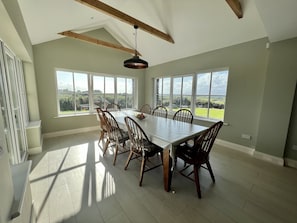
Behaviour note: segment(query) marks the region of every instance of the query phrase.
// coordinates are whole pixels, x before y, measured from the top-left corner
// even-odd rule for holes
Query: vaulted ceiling
[[[176,0],[101,0],[106,4],[119,10],[173,37],[174,43],[171,43],[139,29],[137,37],[137,49],[151,66],[186,57],[265,37],[271,42],[297,37],[297,13],[295,13],[297,6],[297,0],[240,0],[244,16],[239,20],[225,0],[188,0],[184,1]],[[68,38],[57,33],[70,30],[79,33],[101,28],[106,29],[123,47],[134,48],[135,42],[133,26],[111,16],[82,4],[74,0],[18,0],[29,35],[33,45],[61,38]]]

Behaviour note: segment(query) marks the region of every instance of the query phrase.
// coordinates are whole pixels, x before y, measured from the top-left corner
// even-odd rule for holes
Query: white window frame
[[[131,79],[133,82],[132,90],[133,102],[132,108],[135,108],[136,98],[136,80],[134,77],[120,76],[98,73],[94,73],[82,71],[77,71],[65,69],[57,68],[55,69],[56,79],[56,91],[57,111],[58,117],[71,116],[90,114],[92,114],[96,112],[95,108],[99,107],[94,104],[94,90],[93,85],[94,87],[94,81],[93,77],[103,77],[104,82],[103,86],[104,86],[103,98],[105,101],[106,97],[106,78],[114,78],[114,103],[118,103],[117,90],[117,78],[123,78],[125,79],[126,87],[126,92],[127,90],[127,79]],[[76,105],[74,111],[67,114],[62,114],[60,110],[59,94],[58,83],[58,78],[57,76],[59,71],[74,73],[83,73],[88,75],[88,86],[89,106],[89,110],[84,112],[79,111],[75,111],[76,109]],[[73,80],[74,82],[74,78],[72,78]]]
[[[169,113],[173,114],[175,112],[173,106],[173,82],[174,78],[182,78],[192,76],[192,87],[191,104],[190,109],[193,114],[195,118],[200,119],[206,120],[213,121],[221,120],[224,121],[226,108],[226,102],[225,100],[224,107],[224,115],[223,119],[217,119],[209,117],[209,107],[208,105],[207,117],[197,116],[195,112],[196,106],[195,102],[197,97],[196,93],[197,83],[197,77],[199,74],[206,73],[211,73],[211,79],[213,73],[223,71],[227,71],[228,74],[226,88],[226,95],[224,95],[224,96],[226,100],[227,94],[227,89],[229,73],[229,68],[221,68],[219,69],[215,69],[207,70],[196,72],[193,74],[180,75],[172,76],[162,76],[154,78],[154,105],[155,107],[160,104],[157,104],[157,81],[161,79],[162,79],[162,85],[163,83],[163,79],[166,78],[170,78],[170,102],[168,107]],[[210,84],[208,99],[208,103],[210,103],[210,100],[211,94],[210,94],[212,86]],[[181,97],[183,96],[182,91],[183,93],[183,84],[181,87]],[[159,95],[159,97],[162,97],[163,93],[162,91],[162,95]]]

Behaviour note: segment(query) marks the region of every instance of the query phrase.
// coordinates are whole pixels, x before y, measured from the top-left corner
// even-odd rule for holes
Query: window
[[[171,78],[160,78],[156,79],[156,105],[162,105],[168,107],[170,103],[170,90]]]
[[[116,77],[86,73],[81,73],[79,72],[56,70],[57,82],[57,90],[58,112],[59,115],[67,115],[89,113],[95,111],[95,108],[99,107],[104,108],[110,103],[115,103],[120,104],[121,108],[134,108],[134,79],[130,78]]]
[[[160,105],[166,106],[170,112],[174,112],[181,108],[190,109],[195,116],[208,119],[223,120],[224,116],[228,75],[228,70],[220,70],[218,71],[212,71],[177,77],[164,77],[155,79],[155,106]]]
[[[201,117],[210,119],[214,119],[223,120],[224,118],[224,112],[226,96],[227,85],[228,75],[228,71],[224,70],[226,71],[222,71],[203,73],[197,74],[197,83],[195,99],[195,115]]]
[[[122,108],[133,108],[134,103],[133,90],[133,81],[132,79],[124,78],[117,78],[117,102],[120,106]]]
[[[173,80],[173,98],[172,109],[173,111],[177,111],[180,108],[186,108],[191,110],[192,96],[192,87],[193,77],[191,76],[187,76],[183,77],[174,77]]]
[[[64,71],[57,71],[57,80],[58,92],[59,110],[59,114],[65,115],[70,114],[81,112],[89,112],[89,97],[88,88],[89,90],[88,83],[88,75],[84,73],[79,73]]]

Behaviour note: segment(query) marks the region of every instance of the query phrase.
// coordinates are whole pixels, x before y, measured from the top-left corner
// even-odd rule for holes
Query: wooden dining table
[[[124,110],[120,111],[115,111],[111,112],[117,121],[121,128],[126,128],[124,117],[128,116],[134,119],[141,127],[145,132],[151,141],[155,144],[163,148],[163,168],[164,188],[168,193],[171,189],[171,182],[173,167],[172,162],[174,159],[174,147],[182,143],[199,135],[209,127],[173,120],[168,118],[159,117],[147,114],[144,114],[145,118],[141,120],[136,117],[139,112],[131,110]]]

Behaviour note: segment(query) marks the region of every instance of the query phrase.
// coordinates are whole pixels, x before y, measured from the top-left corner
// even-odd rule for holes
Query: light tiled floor
[[[118,223],[164,223],[197,222],[201,223],[244,222],[248,223],[255,222],[297,222],[297,170],[278,166],[258,160],[248,155],[215,145],[211,155],[211,162],[217,182],[213,185],[207,170],[201,169],[202,199],[198,199],[194,183],[174,172],[172,187],[176,193],[167,193],[163,189],[162,166],[145,174],[142,188],[138,186],[138,179],[140,163],[133,160],[126,172],[123,168],[128,154],[119,155],[116,166],[111,165],[113,157],[112,150],[102,158],[102,148],[98,144],[98,132],[93,132],[85,133],[54,138],[44,140],[43,153],[30,157],[33,163],[30,179],[33,199],[38,223],[59,222],[90,223],[95,222]],[[178,162],[178,167],[182,166],[182,162]]]

